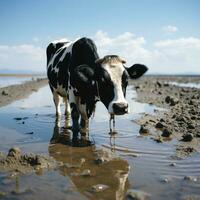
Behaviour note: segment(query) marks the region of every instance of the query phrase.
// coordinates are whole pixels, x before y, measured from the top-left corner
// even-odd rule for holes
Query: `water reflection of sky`
[[[40,76],[36,77],[38,76],[0,76],[0,88],[12,85],[20,84],[26,81],[27,81],[38,78]]]
[[[10,108],[12,107],[24,109],[33,108],[30,110],[34,110],[38,109],[40,112],[45,108],[41,109],[40,108],[40,107],[44,107],[49,108],[53,113],[55,110],[53,101],[53,97],[49,88],[49,86],[46,86],[42,88],[36,93],[31,94],[28,98],[23,100],[17,101],[8,106]],[[134,116],[138,114],[143,113],[153,113],[155,108],[157,108],[155,106],[143,103],[140,103],[133,100],[135,97],[136,99],[136,94],[135,89],[134,91],[131,85],[127,89],[127,96],[126,98],[129,104],[130,109],[130,113],[126,115],[121,116],[117,116],[117,118],[122,119],[133,119]],[[96,122],[104,121],[108,121],[109,117],[108,112],[104,105],[100,102],[98,102],[96,107],[95,116],[93,120]],[[64,104],[62,107],[62,111],[64,112]]]
[[[182,87],[196,88],[200,89],[200,83],[183,83],[173,82],[169,82],[170,86],[171,85]]]

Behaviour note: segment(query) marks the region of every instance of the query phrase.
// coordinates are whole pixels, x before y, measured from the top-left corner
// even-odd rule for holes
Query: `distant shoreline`
[[[22,73],[23,74],[18,74],[12,73],[14,74],[10,74],[4,73],[6,74],[2,73],[2,75],[0,72],[0,77],[6,77],[4,76],[9,77],[44,77],[47,75],[45,74],[24,74]]]

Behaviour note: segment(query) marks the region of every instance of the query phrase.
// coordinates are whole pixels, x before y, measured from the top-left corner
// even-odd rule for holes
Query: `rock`
[[[177,116],[175,120],[177,121],[186,122],[185,118],[182,116],[178,116],[178,118]]]
[[[7,96],[8,94],[4,89],[2,92],[2,95]]]
[[[159,86],[157,87],[162,87],[162,84],[158,81],[155,83]]]
[[[160,122],[158,122],[155,127],[156,128],[163,128],[165,126]]]
[[[13,157],[17,157],[16,158],[21,156],[21,151],[18,147],[14,147],[10,149],[7,156]]]
[[[117,158],[116,155],[111,152],[109,152],[105,150],[99,150],[95,152],[95,160],[94,160],[96,164],[103,164],[108,162]]]
[[[109,188],[109,186],[108,185],[100,184],[96,184],[98,185],[94,185],[91,187],[91,191],[97,193],[97,192],[101,192]]]
[[[141,125],[139,132],[141,134],[149,134],[149,131],[145,126]]]
[[[185,180],[196,182],[197,181],[197,177],[191,176],[185,176],[184,179]]]
[[[91,176],[91,171],[89,169],[85,169],[85,171],[84,169],[80,175],[83,176]]]
[[[145,200],[149,199],[150,195],[151,196],[150,194],[143,191],[133,189],[129,189],[126,193],[126,195],[127,199],[136,200]]]
[[[176,166],[176,163],[170,163],[169,166],[174,166],[172,167]]]
[[[192,133],[187,133],[182,136],[182,140],[180,141],[188,142],[192,141],[194,137]]]
[[[167,96],[165,99],[166,104],[167,103],[170,103],[171,99],[170,96]]]
[[[164,137],[170,137],[172,133],[167,129],[164,129],[161,136]]]
[[[189,129],[195,129],[194,125],[191,123],[189,123],[187,127]]]

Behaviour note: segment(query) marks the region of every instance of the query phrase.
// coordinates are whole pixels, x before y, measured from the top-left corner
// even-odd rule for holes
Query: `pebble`
[[[180,141],[188,142],[192,141],[194,137],[192,133],[187,133],[182,136],[182,140]]]
[[[163,128],[165,126],[160,122],[158,122],[155,127],[156,128]]]
[[[176,163],[170,163],[169,166],[174,166],[172,167],[176,166]]]
[[[185,176],[184,179],[185,180],[196,182],[197,180],[197,178],[192,176]]]
[[[132,200],[146,200],[150,198],[148,197],[152,196],[150,194],[143,191],[133,189],[129,189],[126,193],[126,197]]]
[[[91,187],[91,191],[96,193],[99,192],[103,191],[109,188],[109,186],[104,184],[96,184],[98,185],[94,185]]]
[[[89,169],[85,169],[85,171],[84,169],[80,175],[83,176],[91,176],[91,171]]]
[[[142,125],[140,128],[139,133],[142,134],[149,134],[149,130],[145,127]]]
[[[7,96],[8,94],[4,89],[2,92],[2,95]]]
[[[14,147],[10,149],[8,153],[8,156],[15,157],[17,157],[21,155],[21,151],[18,147]]]
[[[171,133],[172,134],[168,129],[164,129],[161,136],[164,137],[170,137]]]

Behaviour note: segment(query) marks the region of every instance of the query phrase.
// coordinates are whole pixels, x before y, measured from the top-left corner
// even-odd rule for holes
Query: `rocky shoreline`
[[[154,105],[165,109],[164,111],[160,111],[156,110],[156,115],[144,114],[141,118],[136,121],[140,126],[141,124],[140,134],[152,134],[154,140],[158,142],[162,142],[167,141],[174,138],[178,141],[176,149],[176,157],[181,158],[186,157],[192,153],[200,151],[200,107],[199,103],[200,99],[200,89],[187,87],[181,87],[169,84],[169,82],[175,81],[181,83],[200,83],[200,77],[189,77],[185,76],[181,77],[165,76],[146,76],[134,82],[134,85],[137,92],[137,101]]]

